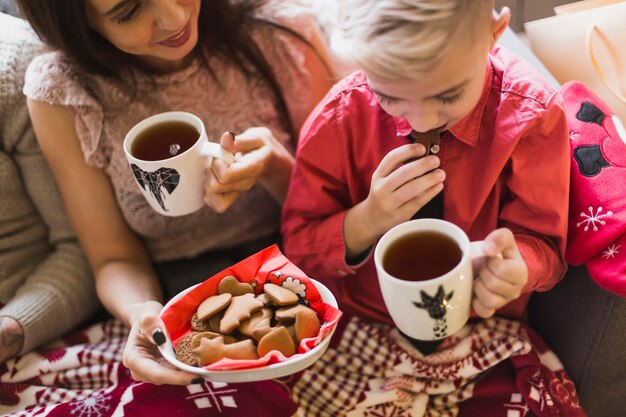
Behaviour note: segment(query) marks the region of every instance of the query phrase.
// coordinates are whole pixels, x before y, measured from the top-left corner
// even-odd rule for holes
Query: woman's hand
[[[21,351],[24,338],[23,329],[19,323],[11,317],[4,316],[0,318],[0,364],[17,355]]]
[[[133,307],[137,310],[132,315],[131,330],[123,354],[123,363],[131,372],[132,378],[138,381],[147,382],[158,385],[164,384],[179,385],[185,385],[193,383],[198,379],[198,375],[179,370],[164,359],[156,346],[166,342],[165,327],[159,316],[162,306],[159,302],[151,301]]]
[[[264,127],[253,127],[236,136],[231,132],[224,133],[220,140],[220,144],[235,155],[235,160],[230,166],[214,157],[207,172],[207,178],[205,182],[205,202],[217,212],[223,213],[234,203],[239,196],[259,182],[278,200],[282,201],[286,192],[294,158],[274,136],[270,130]]]
[[[480,270],[478,277],[473,284],[474,295],[472,306],[474,310],[479,316],[487,318],[493,315],[497,309],[518,298],[528,278],[528,269],[515,241],[514,234],[508,229],[502,228],[494,231],[485,238],[483,248],[485,256],[482,265],[473,265]]]

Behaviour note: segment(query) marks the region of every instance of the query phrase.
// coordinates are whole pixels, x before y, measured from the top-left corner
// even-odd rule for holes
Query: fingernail
[[[234,132],[229,130],[228,132],[232,137],[234,141],[236,135],[235,134]]]
[[[196,378],[195,378],[190,381],[191,384],[200,384],[204,382],[204,378],[200,377]]]
[[[165,343],[166,341],[166,339],[164,333],[160,330],[155,330],[152,336],[154,341],[157,346],[159,346]]]

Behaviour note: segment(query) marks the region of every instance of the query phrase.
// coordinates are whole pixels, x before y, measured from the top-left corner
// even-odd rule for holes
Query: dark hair
[[[259,18],[255,13],[267,0],[242,0],[235,2],[228,0],[202,0],[198,21],[199,39],[195,49],[206,48],[214,54],[233,64],[237,68],[248,78],[257,77],[266,83],[272,92],[285,129],[291,134],[293,127],[282,91],[273,71],[252,36],[252,28],[256,25],[264,25],[290,34],[312,47],[308,41],[296,32],[279,24]],[[123,74],[136,64],[135,57],[118,49],[88,25],[85,0],[18,0],[19,7],[23,16],[31,25],[40,38],[48,45],[65,53],[70,61],[79,69],[88,74],[96,74],[112,78],[123,83]]]

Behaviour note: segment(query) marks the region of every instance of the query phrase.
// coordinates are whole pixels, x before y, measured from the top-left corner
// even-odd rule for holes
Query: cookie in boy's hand
[[[412,143],[420,143],[425,146],[426,150],[425,156],[438,153],[440,149],[440,133],[439,129],[435,129],[425,132],[418,132],[414,130],[411,131],[410,136]]]

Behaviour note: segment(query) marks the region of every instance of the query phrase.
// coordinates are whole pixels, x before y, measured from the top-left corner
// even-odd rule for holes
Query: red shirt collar
[[[480,126],[484,111],[486,107],[493,83],[493,77],[494,71],[490,56],[489,61],[486,67],[482,94],[477,104],[471,112],[448,130],[455,137],[459,140],[471,146],[475,146],[478,140],[478,135],[480,130]],[[397,117],[393,117],[394,122],[396,127],[397,135],[403,137],[408,136],[412,130],[411,126],[405,119]]]

